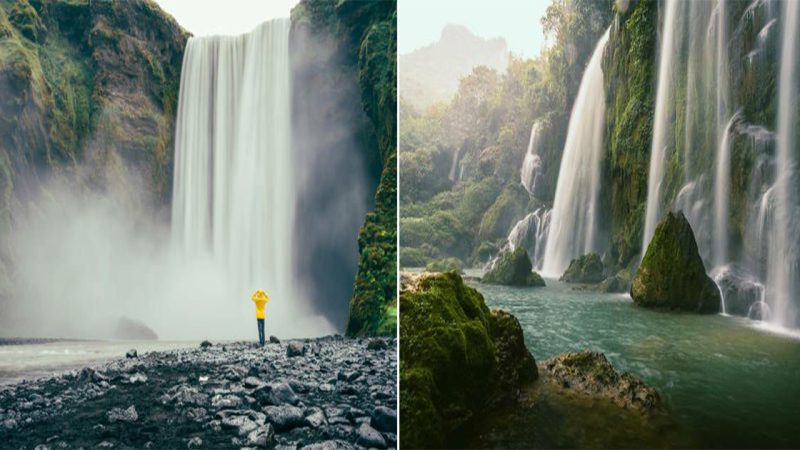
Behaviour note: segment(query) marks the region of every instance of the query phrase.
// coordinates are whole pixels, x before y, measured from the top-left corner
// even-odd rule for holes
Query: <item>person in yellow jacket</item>
[[[265,345],[264,320],[265,316],[264,308],[270,297],[263,290],[259,289],[252,294],[252,300],[256,306],[256,314],[259,337],[259,342],[262,347]]]

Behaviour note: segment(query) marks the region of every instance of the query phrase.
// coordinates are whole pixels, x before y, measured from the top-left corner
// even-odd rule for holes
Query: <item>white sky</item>
[[[457,24],[465,26],[477,35],[485,38],[504,37],[511,52],[527,57],[533,57],[539,54],[545,43],[540,20],[547,8],[551,4],[551,0],[398,0],[398,53],[405,54],[438,40],[444,26],[448,24]]]
[[[291,8],[297,4],[299,0],[155,0],[163,9],[174,17],[181,26],[196,36],[211,35],[234,35],[248,32],[264,21],[275,18],[289,17]]]

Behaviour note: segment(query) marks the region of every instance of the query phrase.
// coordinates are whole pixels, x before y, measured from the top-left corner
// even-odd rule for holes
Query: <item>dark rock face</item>
[[[117,321],[116,328],[114,332],[114,338],[122,340],[157,340],[158,338],[157,334],[150,328],[141,321],[130,319],[126,317],[122,317]]]
[[[369,340],[328,337],[307,341],[306,346],[317,346],[319,351],[289,358],[280,346],[254,347],[248,343],[226,344],[226,352],[221,346],[149,353],[136,359],[122,358],[97,368],[89,368],[55,377],[0,388],[0,434],[9,448],[33,448],[41,444],[49,447],[180,448],[280,447],[353,448],[364,445],[380,448],[396,445],[396,437],[388,421],[396,417],[396,349],[394,340],[388,340],[386,350],[366,350]],[[339,372],[359,375],[338,377]],[[145,381],[129,382],[132,377]]]
[[[516,286],[525,286],[540,287],[545,286],[544,280],[536,273],[532,271],[532,264],[525,248],[519,247],[512,252],[501,256],[500,260],[496,262],[492,270],[485,274],[481,281],[488,284],[494,284]]]
[[[675,213],[669,212],[656,229],[643,260],[633,280],[630,293],[634,302],[641,306],[666,308],[705,313],[717,313],[720,309],[720,292],[713,280],[707,276],[703,262],[699,254],[693,232],[682,212]]]
[[[581,352],[569,352],[563,353],[544,362],[543,366],[552,381],[558,382],[561,386],[588,396],[606,398],[624,408],[644,412],[651,412],[662,409],[663,405],[656,390],[646,385],[642,381],[627,373],[619,374],[614,369],[602,353],[587,351]]]
[[[490,311],[479,292],[465,285],[460,276],[452,272],[432,274],[402,274],[400,302],[401,312],[401,364],[403,368],[400,379],[401,397],[401,433],[404,445],[410,448],[435,448],[459,446],[464,432],[475,418],[487,414],[487,408],[514,401],[521,383],[537,378],[537,369],[533,357],[524,346],[523,334],[518,322],[513,316],[501,311]]]
[[[601,259],[599,255],[595,253],[590,253],[574,259],[570,262],[569,266],[559,280],[571,283],[580,283],[593,284],[602,282],[604,279],[604,267]]]

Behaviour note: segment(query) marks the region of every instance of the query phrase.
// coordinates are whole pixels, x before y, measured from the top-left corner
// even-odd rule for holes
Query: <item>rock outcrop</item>
[[[534,359],[525,346],[522,330],[516,318],[502,311],[490,311],[479,292],[465,285],[459,275],[450,272],[434,274],[401,274],[400,308],[402,317],[401,328],[402,341],[400,354],[402,370],[400,379],[401,429],[404,445],[410,448],[436,448],[458,446],[464,430],[477,418],[485,416],[487,408],[515,401],[517,392],[523,383],[536,379],[538,374]]]
[[[502,255],[491,270],[485,274],[481,281],[488,284],[494,284],[514,286],[522,286],[541,287],[546,285],[540,275],[532,271],[532,264],[525,248],[519,247],[512,252]]]
[[[665,218],[657,227],[640,266],[633,280],[630,293],[634,302],[639,306],[666,308],[704,313],[719,313],[721,300],[719,289],[712,279],[708,277],[702,260],[699,254],[693,231],[682,212],[673,213],[669,212]]]
[[[567,269],[559,280],[571,283],[579,283],[594,284],[604,281],[604,266],[599,255],[595,253],[591,253],[572,259]]]

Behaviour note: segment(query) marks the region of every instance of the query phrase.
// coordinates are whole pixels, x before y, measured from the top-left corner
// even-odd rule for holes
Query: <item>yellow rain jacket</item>
[[[256,315],[257,319],[264,319],[265,317],[264,308],[270,297],[263,290],[259,289],[252,294],[252,300],[256,306]]]

